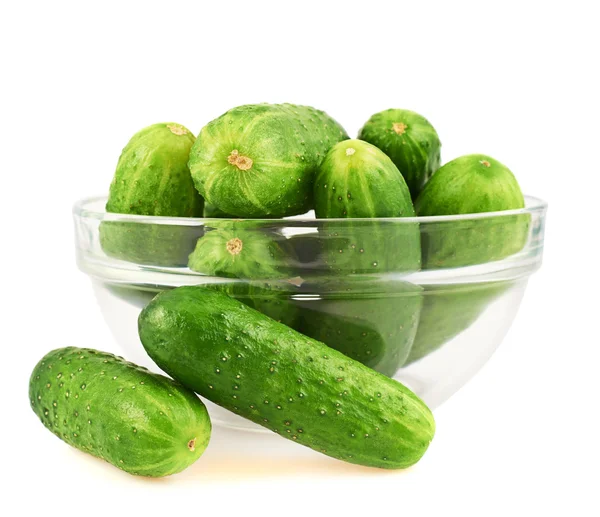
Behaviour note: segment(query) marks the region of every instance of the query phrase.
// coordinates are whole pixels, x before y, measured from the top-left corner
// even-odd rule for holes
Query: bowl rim
[[[303,215],[280,218],[215,218],[164,216],[154,216],[131,214],[109,213],[104,209],[100,210],[90,209],[90,204],[108,200],[106,196],[93,196],[82,198],[75,202],[72,207],[72,214],[77,217],[111,221],[127,221],[145,224],[164,224],[188,226],[204,225],[208,221],[232,221],[249,220],[268,223],[279,221],[289,224],[313,224],[317,221],[340,222],[354,222],[383,221],[403,224],[426,223],[441,223],[455,221],[464,221],[489,218],[508,217],[525,214],[544,213],[548,207],[548,203],[540,198],[524,194],[525,208],[500,211],[464,214],[429,216],[397,217],[365,218],[334,218],[320,219]]]

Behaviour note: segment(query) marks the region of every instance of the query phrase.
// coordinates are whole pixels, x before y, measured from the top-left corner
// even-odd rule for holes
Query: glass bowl
[[[542,259],[546,203],[527,196],[525,209],[472,215],[407,218],[359,219],[316,219],[310,215],[280,219],[251,220],[156,217],[106,213],[104,196],[77,201],[73,209],[78,267],[90,277],[102,313],[125,358],[155,371],[161,371],[144,352],[137,333],[137,318],[142,308],[160,291],[186,285],[207,285],[225,292],[265,314],[336,349],[378,371],[407,385],[433,409],[448,399],[482,367],[501,342],[516,315],[530,275],[540,267]],[[213,422],[232,427],[256,430],[260,427],[208,402]]]

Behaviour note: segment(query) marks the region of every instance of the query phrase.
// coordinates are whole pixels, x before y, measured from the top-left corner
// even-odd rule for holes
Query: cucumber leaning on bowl
[[[159,294],[141,313],[138,322],[141,341],[151,358],[165,371],[204,397],[289,439],[335,458],[358,464],[384,468],[405,468],[417,462],[425,452],[434,434],[435,424],[430,410],[415,394],[401,384],[372,370],[317,341],[309,338],[273,320],[218,291],[193,286],[179,288]]]
[[[187,164],[189,156],[195,137],[187,128],[175,123],[159,123],[145,128],[134,135],[122,151],[110,188],[106,211],[112,213],[157,216],[188,217],[202,216],[203,200],[195,189]],[[201,227],[119,221],[104,221],[100,226],[100,241],[103,251],[110,256],[135,263],[164,266],[181,266],[186,264],[187,258],[201,232]]]
[[[309,107],[290,104],[256,104],[236,107],[206,125],[201,131],[190,153],[189,166],[196,187],[208,203],[225,213],[248,218],[278,217],[302,214],[312,208],[312,185],[314,172],[331,146],[348,137],[343,128],[334,120],[322,111]]]
[[[33,370],[29,385],[29,396],[32,409],[48,429],[71,446],[100,458],[131,474],[158,477],[177,473],[189,466],[202,455],[210,439],[211,425],[205,406],[194,393],[168,378],[150,372],[111,354],[85,348],[68,347],[54,350],[44,356]]]
[[[418,224],[386,221],[385,218],[414,217],[415,213],[407,185],[399,170],[387,155],[373,145],[360,140],[346,140],[337,144],[330,150],[316,175],[314,186],[315,211],[317,218],[335,219],[358,218],[384,218],[379,220],[321,222],[320,235],[324,242],[324,261],[330,273],[339,275],[409,271],[417,270],[420,266],[421,254]]]

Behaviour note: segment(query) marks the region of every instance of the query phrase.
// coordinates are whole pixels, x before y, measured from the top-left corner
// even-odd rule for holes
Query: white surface
[[[2,265],[2,439],[4,483],[0,511],[118,515],[369,515],[386,512],[402,515],[598,515],[598,446],[598,312],[599,86],[597,74],[599,39],[591,2],[539,3],[481,2],[468,8],[456,2],[434,5],[428,2],[242,2],[149,3],[5,2],[0,9],[0,102]],[[154,481],[133,478],[70,448],[43,429],[27,405],[27,381],[35,362],[51,348],[66,345],[91,346],[109,350],[115,347],[94,303],[90,283],[75,269],[69,206],[79,197],[106,192],[120,151],[133,132],[150,123],[174,120],[198,131],[203,124],[235,104],[260,101],[308,103],[328,111],[353,134],[373,112],[390,107],[408,107],[427,115],[442,137],[444,161],[468,152],[488,152],[513,168],[525,191],[550,201],[545,265],[532,279],[514,325],[500,349],[478,376],[435,413],[438,433],[423,461],[406,472],[382,472],[343,465],[274,436],[249,435],[217,429],[207,454],[188,471],[170,479]]]

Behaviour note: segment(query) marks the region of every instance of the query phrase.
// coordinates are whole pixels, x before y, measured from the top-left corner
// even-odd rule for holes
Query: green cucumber
[[[384,218],[413,217],[415,213],[407,185],[398,169],[382,151],[367,142],[359,140],[347,140],[337,144],[330,150],[316,175],[314,189],[315,211],[317,218]],[[324,244],[324,260],[330,272],[337,274],[355,274],[410,271],[419,269],[421,256],[419,229],[417,223],[401,223],[383,220],[379,221],[369,220],[365,221],[341,221],[322,223],[321,232]]]
[[[170,475],[184,470],[201,456],[208,444],[211,432],[211,423],[204,404],[192,392],[168,378],[155,374],[111,354],[85,348],[68,347],[54,350],[44,356],[34,369],[29,382],[29,396],[32,409],[48,429],[71,446],[100,458],[131,474],[155,477]]]
[[[510,287],[511,283],[498,282],[479,285],[467,284],[461,285],[453,284],[425,286],[423,294],[423,305],[414,342],[404,366],[408,366],[439,349],[446,343],[473,325],[489,305]]]
[[[318,297],[314,296],[307,300],[297,302],[302,308],[300,330],[303,334],[320,341],[371,368],[387,376],[393,376],[406,360],[413,344],[418,324],[422,301],[421,293],[422,288],[407,282],[393,281],[385,283],[346,279],[343,281],[319,282],[312,291],[309,284],[302,285],[303,292],[320,292]]]
[[[323,112],[310,107],[287,104],[256,104],[236,107],[211,122],[202,129],[191,151],[189,165],[196,187],[208,202],[226,213],[248,218],[279,217],[306,213],[312,206],[312,185],[314,172],[332,145],[348,137],[343,128],[334,120]]]
[[[436,131],[426,118],[412,111],[400,109],[389,109],[373,115],[360,130],[358,138],[366,141],[376,146],[389,156],[405,178],[413,199],[417,197],[429,179],[440,166],[440,157],[441,143]]]
[[[193,217],[202,215],[203,201],[195,189],[187,164],[190,151],[195,140],[194,135],[181,125],[173,123],[158,123],[145,128],[134,135],[121,153],[111,185],[105,211],[113,213],[156,216]],[[132,262],[164,266],[184,266],[199,234],[198,228],[124,221],[103,221],[100,226],[100,243],[105,253],[110,256]]]
[[[211,228],[198,240],[194,251],[190,254],[188,264],[190,269],[207,275],[234,278],[271,280],[290,277],[294,260],[293,251],[284,237],[274,232],[261,230],[260,223],[253,221],[220,221],[211,224]]]
[[[474,154],[460,157],[442,166],[431,179],[415,202],[416,211],[419,216],[434,216],[483,213],[520,209],[525,206],[523,194],[515,177],[505,165],[486,155]],[[529,214],[515,214],[442,221],[435,224],[429,223],[422,237],[423,263],[428,268],[444,268],[465,266],[499,260],[519,252],[525,245],[529,232]]]
[[[433,416],[425,404],[407,388],[334,350],[273,320],[220,292],[192,285],[161,293],[141,312],[138,323],[139,333],[144,348],[159,367],[199,394],[233,412],[268,428],[282,436],[338,459],[358,464],[384,468],[404,468],[416,463],[425,452],[434,434],[435,426]]]

